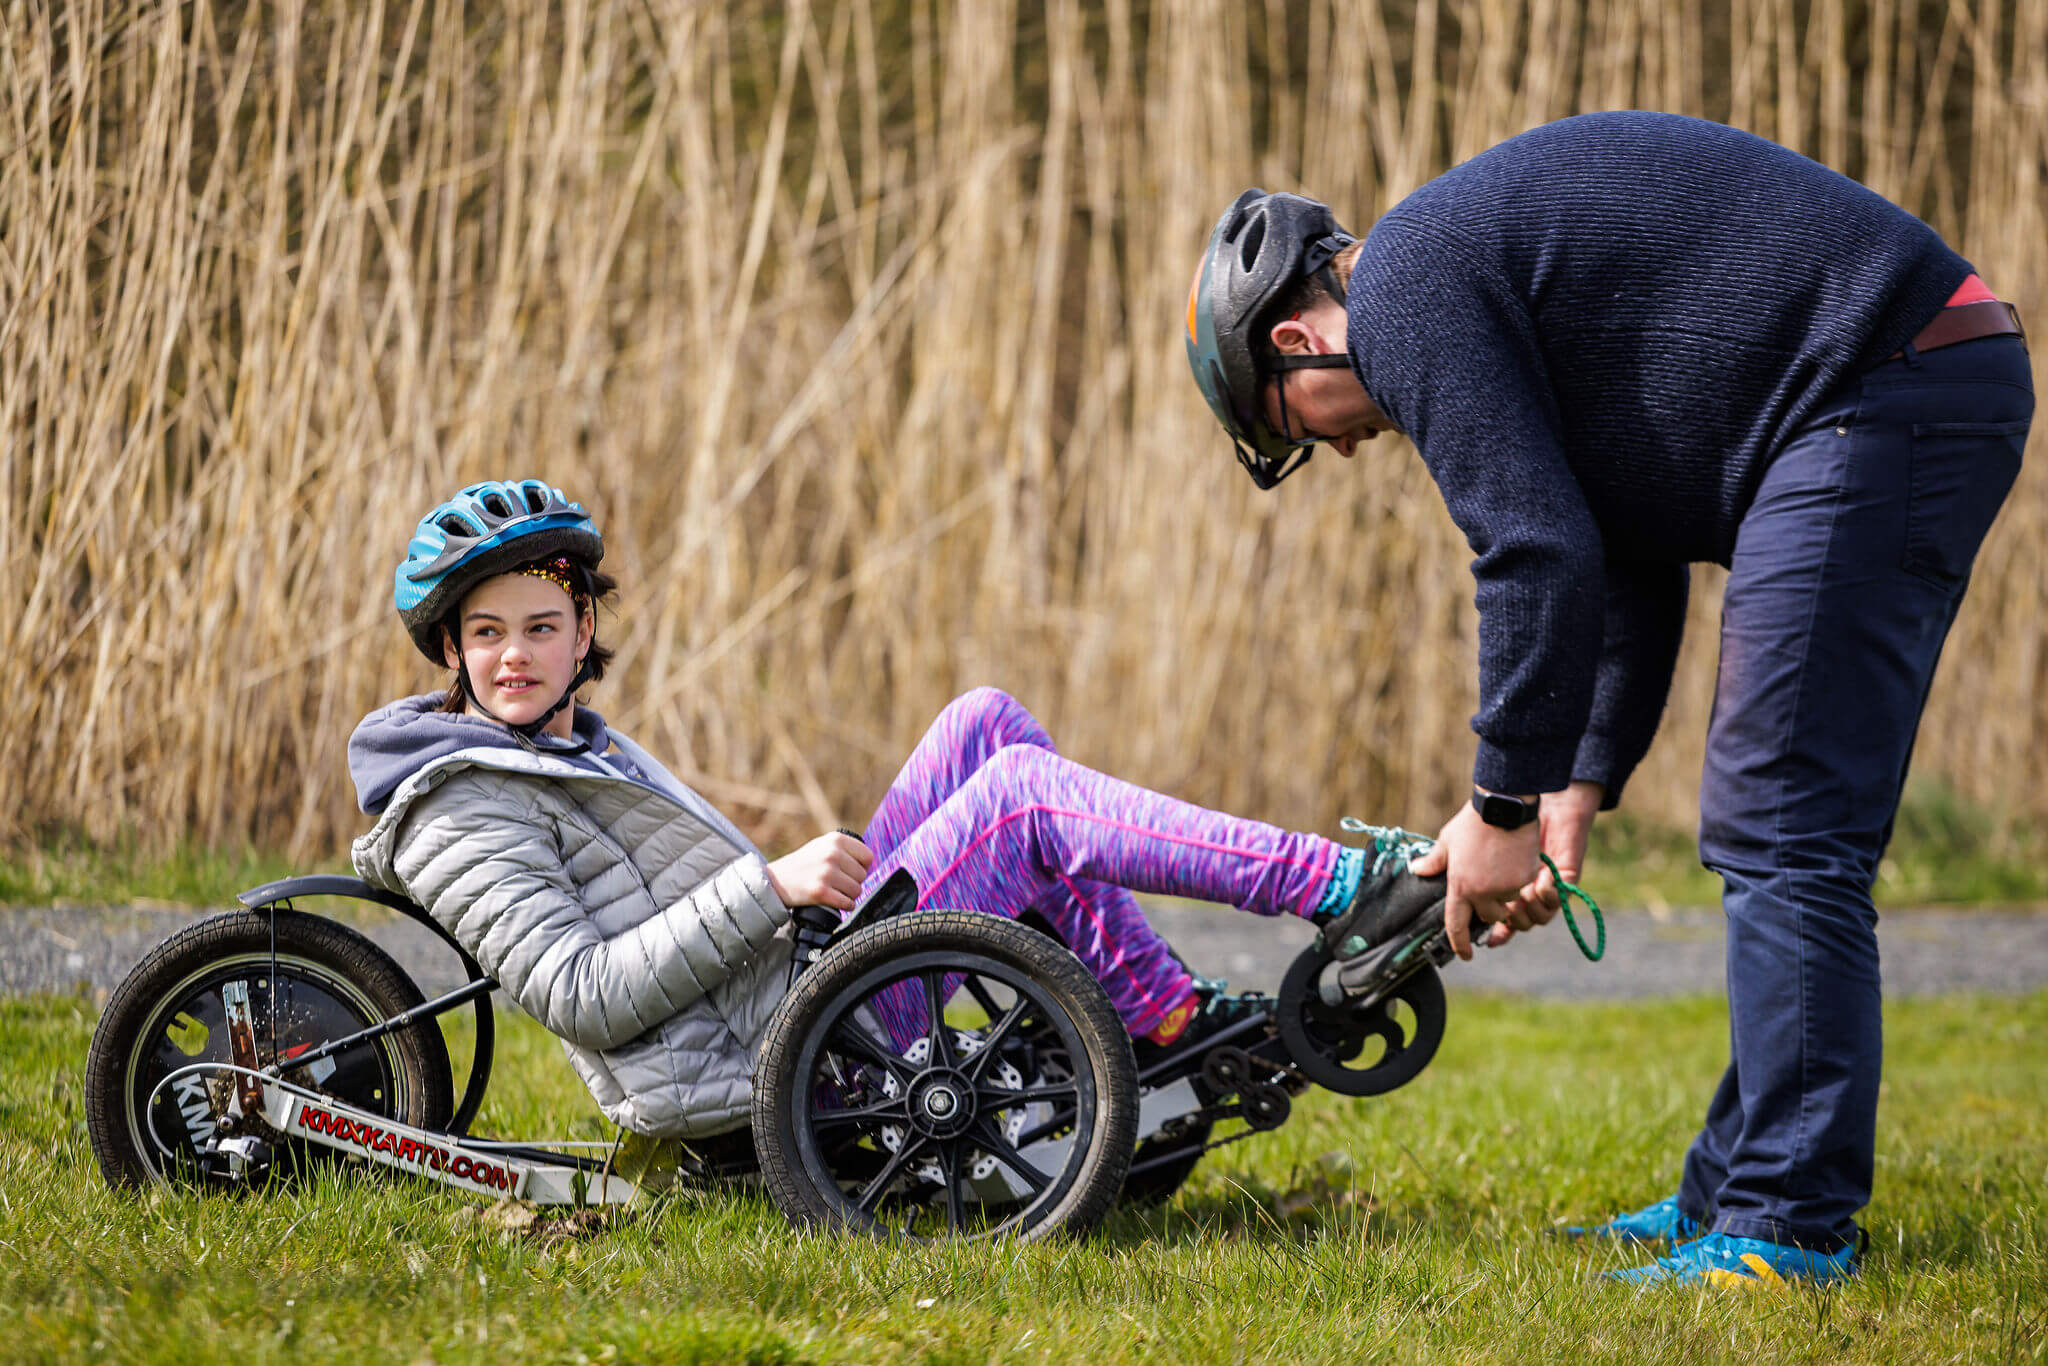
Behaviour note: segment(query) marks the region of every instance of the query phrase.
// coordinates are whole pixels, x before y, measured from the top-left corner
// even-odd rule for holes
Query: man
[[[1347,457],[1387,429],[1412,439],[1473,550],[1481,654],[1474,792],[1413,871],[1445,875],[1447,930],[1466,958],[1472,920],[1495,922],[1494,940],[1550,919],[1556,899],[1538,849],[1575,877],[1596,810],[1612,808],[1659,722],[1682,627],[1690,561],[1726,564],[1720,668],[1701,791],[1701,860],[1725,880],[1732,1057],[1672,1197],[1594,1230],[1604,1236],[1674,1245],[1670,1256],[1620,1275],[1635,1281],[1854,1275],[1858,1210],[1869,1201],[1881,1048],[1880,990],[1871,885],[1891,827],[1924,697],[1979,545],[2016,474],[2034,402],[2018,319],[1924,223],[1848,179],[1778,146],[1718,124],[1628,111],[1569,118],[1506,141],[1415,191],[1356,244],[1314,200],[1247,191],[1219,221],[1190,294],[1188,352],[1199,386],[1262,489],[1299,469],[1318,440]]]

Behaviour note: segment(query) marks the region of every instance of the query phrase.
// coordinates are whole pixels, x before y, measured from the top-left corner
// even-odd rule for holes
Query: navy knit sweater
[[[1552,791],[1576,777],[1605,783],[1610,806],[1648,746],[1663,709],[1684,617],[1688,561],[1729,561],[1738,526],[1770,457],[1832,386],[1894,353],[1936,313],[1971,270],[1926,224],[1847,178],[1779,146],[1725,126],[1670,115],[1621,111],[1560,120],[1501,143],[1422,187],[1382,217],[1368,235],[1347,288],[1348,342],[1357,377],[1395,426],[1414,441],[1473,551],[1481,627],[1477,783],[1506,792]]]

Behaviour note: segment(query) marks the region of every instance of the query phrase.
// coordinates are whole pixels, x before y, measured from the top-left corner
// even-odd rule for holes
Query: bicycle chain
[[[1174,1123],[1205,1122],[1212,1124],[1230,1118],[1244,1119],[1249,1127],[1240,1133],[1206,1143],[1193,1151],[1195,1155],[1203,1155],[1279,1127],[1285,1121],[1291,1108],[1291,1095],[1307,1090],[1311,1082],[1292,1064],[1278,1064],[1251,1055],[1248,1051],[1227,1045],[1204,1056],[1204,1073],[1209,1072],[1211,1059],[1243,1060],[1248,1085],[1233,1088],[1231,1092],[1240,1098],[1234,1103],[1212,1102],[1175,1118]],[[1281,1103],[1279,1114],[1262,1122],[1247,1114],[1247,1091],[1254,1087],[1276,1092]]]

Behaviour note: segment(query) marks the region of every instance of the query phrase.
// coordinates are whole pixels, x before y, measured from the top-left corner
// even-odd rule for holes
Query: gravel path
[[[1471,963],[1452,963],[1443,970],[1448,989],[1505,992],[1561,999],[1624,999],[1722,991],[1724,981],[1725,937],[1722,913],[1718,909],[1619,913],[1607,916],[1608,945],[1601,962],[1586,962],[1561,921],[1495,950],[1480,950]],[[2048,987],[2048,912],[2029,910],[1924,910],[1885,912],[1878,931],[1886,994],[1907,995],[1965,991],[2017,993]],[[1309,938],[1307,924],[1293,917],[1268,922],[1223,908],[1177,905],[1150,908],[1151,920],[1193,966],[1244,987],[1275,988],[1287,965]],[[1583,915],[1581,927],[1592,943],[1593,925]]]
[[[1618,999],[1720,991],[1725,937],[1719,911],[1678,911],[1669,913],[1625,912],[1610,916],[1608,955],[1598,964],[1585,962],[1561,924],[1446,969],[1446,984],[1454,991],[1472,989],[1566,999]],[[2048,911],[1898,911],[1885,914],[1879,930],[1886,990],[1892,995],[1969,991],[2017,993],[2048,987]],[[192,911],[133,908],[0,908],[0,996],[35,991],[110,991],[149,947],[201,915]],[[1197,970],[1230,979],[1235,987],[1272,989],[1309,934],[1306,923],[1290,917],[1270,921],[1218,907],[1176,903],[1150,905],[1152,920]],[[429,991],[459,983],[460,971],[452,955],[424,928],[372,909],[351,921],[380,943]],[[339,904],[313,902],[315,910]]]

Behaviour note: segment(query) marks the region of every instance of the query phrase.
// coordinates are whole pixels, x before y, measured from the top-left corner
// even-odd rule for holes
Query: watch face
[[[1498,828],[1509,830],[1518,829],[1535,818],[1537,811],[1536,805],[1505,794],[1475,794],[1475,803],[1483,821]]]

